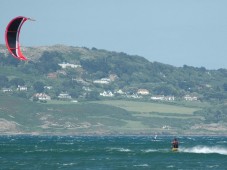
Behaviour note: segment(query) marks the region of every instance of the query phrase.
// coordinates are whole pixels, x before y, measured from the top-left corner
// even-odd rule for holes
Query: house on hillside
[[[159,95],[155,95],[157,96],[153,96],[152,95],[151,100],[155,100],[168,101],[174,101],[175,99],[175,97],[173,96],[169,96]]]
[[[182,98],[184,98],[184,100],[189,101],[197,101],[199,99],[195,96],[186,95]]]
[[[46,89],[50,90],[54,87],[50,86],[44,86],[44,89]]]
[[[14,91],[10,88],[2,88],[2,92],[7,93],[5,92],[10,92]]]
[[[174,101],[175,99],[175,97],[173,96],[165,96],[165,100],[168,101]]]
[[[58,64],[60,67],[64,69],[68,67],[71,68],[79,68],[83,66],[75,64],[65,63],[63,62],[62,64]]]
[[[72,99],[71,95],[70,95],[67,93],[60,93],[58,96],[59,99],[64,99],[62,100],[67,99]]]
[[[83,86],[82,88],[84,91],[91,92],[92,91],[89,87]]]
[[[128,98],[139,99],[143,98],[143,97],[139,95],[136,93],[137,94],[134,93],[132,94],[126,94],[127,99]]]
[[[124,93],[122,89],[118,89],[120,90],[116,90],[114,93],[122,95],[126,94],[125,91]]]
[[[110,81],[114,81],[119,77],[115,74],[110,74],[109,77]]]
[[[109,97],[113,97],[115,95],[110,91],[105,91],[101,93],[100,92],[100,96]]]
[[[48,73],[47,76],[47,78],[54,79],[58,78],[57,77],[57,73]]]
[[[59,74],[66,76],[67,75],[66,71],[62,70],[58,70],[57,73],[57,74],[61,75]]]
[[[149,91],[146,89],[138,89],[137,94],[144,95],[149,95]]]
[[[48,95],[44,93],[37,93],[33,95],[33,98],[37,98],[37,99],[42,101],[47,100],[51,100],[51,97]]]
[[[94,79],[93,83],[98,84],[108,84],[112,81],[108,78],[101,78],[103,79],[95,80]]]
[[[27,91],[27,86],[22,86],[18,85],[17,90],[20,91]]]
[[[151,100],[164,100],[164,97],[166,96],[162,95],[155,95],[157,96],[153,96],[152,95]]]

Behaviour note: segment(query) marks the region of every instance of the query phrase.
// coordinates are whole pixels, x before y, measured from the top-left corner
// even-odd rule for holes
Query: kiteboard
[[[173,152],[177,152],[178,150],[178,148],[172,148],[172,149]]]

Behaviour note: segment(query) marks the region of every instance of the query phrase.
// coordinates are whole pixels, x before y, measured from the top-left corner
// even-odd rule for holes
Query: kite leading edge
[[[27,60],[27,58],[23,55],[21,50],[20,47],[19,39],[20,33],[21,28],[24,22],[28,20],[34,20],[29,18],[21,16],[18,16],[10,21],[6,28],[5,35],[5,39],[6,45],[8,49],[9,52],[16,58],[20,60]]]

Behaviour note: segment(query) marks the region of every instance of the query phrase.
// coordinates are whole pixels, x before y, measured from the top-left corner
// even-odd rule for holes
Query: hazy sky
[[[0,28],[1,36],[0,43],[4,45],[4,36],[5,28],[10,20],[17,16],[24,16],[36,19],[36,22],[28,21],[22,26],[20,40],[22,46],[40,46],[60,44],[83,47],[103,49],[130,54],[142,56],[153,62],[155,61],[176,66],[182,66],[185,64],[191,66],[199,67],[203,66],[209,69],[227,68],[227,0],[1,0],[0,21]]]

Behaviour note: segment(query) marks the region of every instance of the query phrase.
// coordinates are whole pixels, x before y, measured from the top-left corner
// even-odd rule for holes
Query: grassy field
[[[159,113],[168,113],[185,114],[193,114],[193,112],[198,110],[201,108],[196,107],[192,107],[178,106],[174,105],[157,103],[145,102],[130,101],[118,100],[108,100],[104,101],[96,101],[92,103],[95,103],[109,105],[117,107],[133,112],[146,113],[158,112]]]
[[[202,109],[198,107],[187,107],[178,105],[155,103],[117,100],[109,101],[104,101],[82,102],[75,103],[68,101],[53,101],[46,103],[38,103],[29,101],[25,99],[1,95],[0,96],[0,133],[35,133],[40,134],[44,133],[59,134],[166,134],[197,134],[201,132],[200,130],[195,130],[192,128],[203,123],[203,117],[194,115],[192,111]]]
[[[95,101],[90,103],[93,103],[112,106],[123,109],[131,113],[131,119],[125,119],[124,122],[125,122],[124,126],[115,127],[115,131],[118,131],[126,133],[148,133],[171,134],[175,134],[190,133],[190,129],[196,124],[202,123],[203,117],[194,115],[193,112],[201,109],[202,108],[197,106],[192,108],[192,106],[188,107],[180,105],[176,105],[164,103],[160,103],[142,102],[136,101],[114,100],[107,100],[105,101]],[[194,130],[192,133],[196,133]]]

